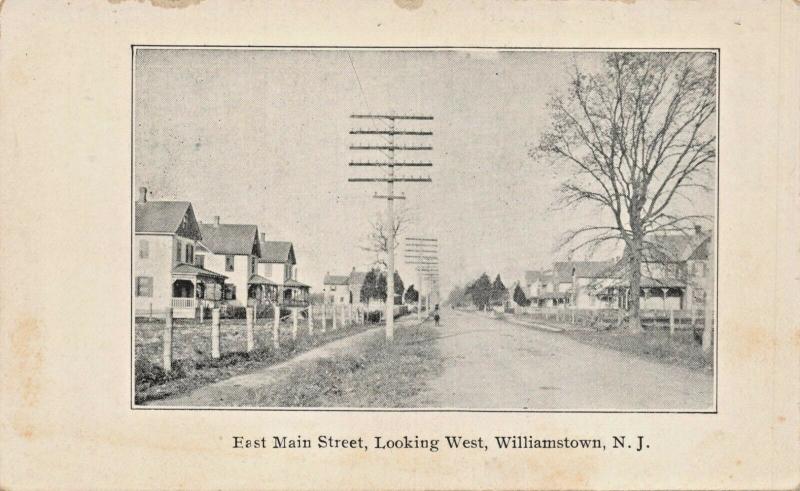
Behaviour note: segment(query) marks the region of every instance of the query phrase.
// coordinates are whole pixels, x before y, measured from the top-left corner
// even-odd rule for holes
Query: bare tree
[[[714,53],[611,53],[605,59],[602,69],[595,73],[586,73],[575,67],[566,93],[553,96],[549,104],[553,121],[531,154],[536,159],[568,170],[569,176],[561,185],[564,206],[593,204],[608,212],[609,223],[594,223],[566,233],[563,243],[572,252],[584,248],[593,248],[610,241],[623,241],[626,247],[625,268],[629,283],[629,330],[641,330],[639,306],[643,253],[659,247],[656,234],[688,231],[708,216],[680,213],[681,209],[692,207],[691,198],[709,189],[715,159],[716,59]]]
[[[366,237],[366,242],[360,248],[375,255],[374,265],[378,265],[385,269],[387,266],[386,257],[388,249],[388,230],[386,220],[382,214],[378,213],[374,218],[369,221],[370,227],[370,231]],[[414,213],[408,208],[403,207],[395,211],[394,218],[394,232],[397,244],[397,240],[414,220]]]

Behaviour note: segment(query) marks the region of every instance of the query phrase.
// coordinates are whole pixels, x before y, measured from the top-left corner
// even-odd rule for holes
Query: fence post
[[[204,322],[204,307],[201,300],[199,306],[199,320],[200,324],[203,324]]]
[[[337,317],[336,312],[337,314],[337,308],[336,303],[332,303],[332,330],[337,330]]]
[[[322,325],[322,334],[326,333],[327,327],[326,329],[327,319],[326,304],[323,299],[323,302],[321,306],[322,312],[321,311]]]
[[[246,307],[246,332],[247,352],[251,352],[254,348],[254,323],[255,311],[254,307]]]
[[[674,310],[670,308],[669,318],[669,322],[670,336],[674,335],[675,329],[675,325]]]
[[[212,359],[218,359],[220,356],[220,313],[219,309],[213,309],[212,312],[211,342]]]
[[[280,306],[276,304],[272,306],[274,314],[273,316],[274,319],[273,324],[273,347],[277,350],[279,347],[279,334],[280,312]]]
[[[295,340],[297,339],[298,327],[298,308],[296,307],[291,308],[292,314],[292,339]]]
[[[576,310],[572,309],[571,314],[571,322],[574,326],[575,322],[575,311]]]
[[[165,325],[163,336],[163,369],[168,372],[171,371],[172,357],[172,346],[173,326],[172,309],[168,308],[166,312]]]
[[[307,320],[309,336],[313,336],[313,304],[309,304],[308,309]]]

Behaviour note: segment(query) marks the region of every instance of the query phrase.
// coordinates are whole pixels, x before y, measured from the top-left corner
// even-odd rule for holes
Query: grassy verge
[[[442,362],[434,339],[434,333],[428,323],[420,326],[406,327],[396,330],[394,343],[388,344],[382,335],[373,335],[351,352],[332,358],[320,359],[298,367],[275,384],[256,391],[249,391],[247,404],[265,407],[379,407],[386,408],[414,406],[413,398],[425,388],[425,381],[441,372]]]
[[[598,331],[574,330],[564,334],[580,342],[630,354],[646,359],[684,367],[700,371],[713,371],[713,355],[703,353],[701,345],[696,341],[693,331],[678,331],[671,337],[668,332],[663,330],[649,330],[636,334],[631,334],[621,330]]]
[[[136,404],[185,393],[202,386],[282,362],[310,349],[338,339],[360,333],[377,325],[371,324],[341,328],[323,333],[318,329],[312,338],[301,327],[297,340],[292,340],[289,326],[280,326],[280,347],[277,351],[272,347],[267,326],[259,326],[256,330],[256,349],[248,353],[245,349],[243,322],[221,326],[221,343],[223,353],[219,359],[211,359],[209,325],[198,326],[195,321],[183,323],[176,323],[173,340],[175,344],[172,371],[165,373],[160,365],[161,341],[160,326],[136,324],[135,400]]]

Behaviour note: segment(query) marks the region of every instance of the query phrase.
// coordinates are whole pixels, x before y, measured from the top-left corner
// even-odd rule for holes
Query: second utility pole
[[[432,131],[396,130],[396,120],[407,120],[414,121],[433,120],[433,116],[382,114],[352,114],[351,119],[364,119],[376,121],[389,120],[389,130],[361,129],[350,130],[350,135],[366,135],[389,136],[387,144],[376,145],[372,144],[356,144],[350,146],[350,150],[382,151],[388,157],[387,161],[351,161],[349,166],[368,167],[387,167],[386,178],[349,178],[349,182],[387,182],[387,196],[376,195],[373,197],[387,200],[386,225],[387,230],[386,245],[387,280],[386,305],[386,337],[389,341],[393,340],[394,328],[394,271],[394,259],[395,237],[396,232],[393,203],[395,199],[405,199],[405,196],[394,195],[394,182],[431,182],[430,177],[395,177],[395,167],[399,166],[412,167],[432,167],[432,162],[412,161],[396,162],[395,157],[395,151],[430,151],[433,147],[426,145],[419,146],[409,145],[396,145],[395,136],[432,136]]]
[[[387,187],[387,228],[388,232],[387,245],[387,282],[386,323],[386,336],[387,340],[392,341],[394,332],[394,270],[395,231],[394,208],[394,172],[395,150],[395,123],[394,119],[390,119],[390,142]]]

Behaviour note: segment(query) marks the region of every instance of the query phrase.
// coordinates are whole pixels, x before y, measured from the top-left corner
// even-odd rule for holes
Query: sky
[[[603,53],[472,50],[407,51],[401,50],[137,49],[135,56],[134,93],[134,185],[148,187],[150,200],[191,200],[199,221],[208,221],[218,214],[222,222],[256,224],[268,239],[294,242],[300,280],[321,291],[324,274],[347,274],[353,267],[366,271],[375,255],[363,250],[371,221],[385,211],[386,201],[372,198],[375,193],[386,194],[384,183],[349,183],[348,177],[380,177],[381,170],[348,167],[350,160],[383,159],[382,154],[349,150],[351,143],[380,143],[379,137],[350,136],[350,129],[380,129],[382,124],[350,119],[353,113],[425,114],[435,117],[431,122],[398,123],[398,128],[433,131],[433,137],[404,137],[403,143],[433,145],[431,152],[404,152],[399,158],[433,161],[432,169],[398,168],[397,175],[430,176],[433,183],[396,184],[407,199],[395,203],[414,219],[405,232],[408,237],[438,237],[442,294],[486,272],[493,277],[499,272],[507,286],[522,278],[525,270],[545,268],[560,255],[553,248],[568,227],[598,220],[596,210],[559,211],[556,189],[560,179],[550,166],[533,160],[528,152],[551,121],[546,104],[552,94],[563,89],[572,65],[597,66]],[[413,267],[403,263],[399,253],[397,267],[406,285],[418,283]]]

